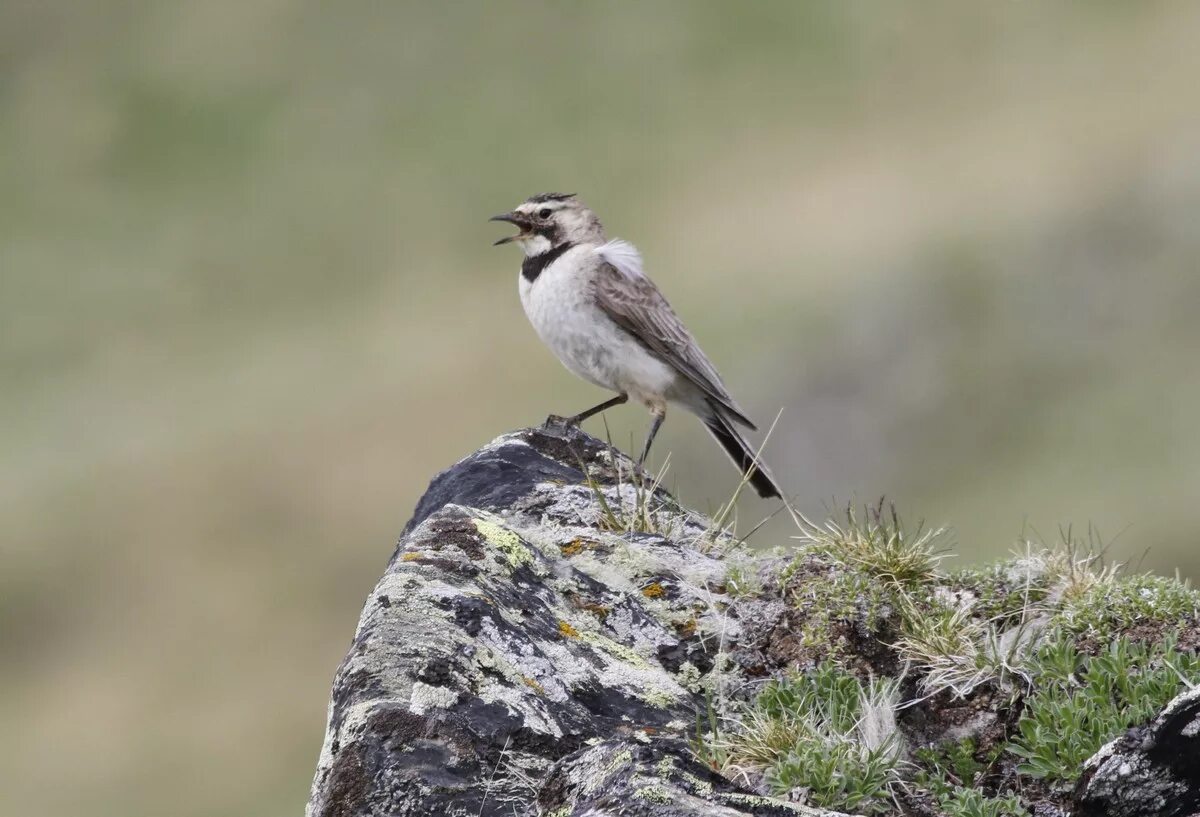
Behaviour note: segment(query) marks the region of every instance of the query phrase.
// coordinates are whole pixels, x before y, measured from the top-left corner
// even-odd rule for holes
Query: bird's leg
[[[653,441],[661,426],[665,420],[666,413],[665,408],[652,408],[653,418],[643,449],[637,462],[638,470],[642,469],[647,458]]]
[[[576,415],[569,417],[562,417],[555,415],[550,415],[545,422],[544,426],[577,426],[587,419],[610,408],[627,402],[628,396],[625,392],[614,397]]]

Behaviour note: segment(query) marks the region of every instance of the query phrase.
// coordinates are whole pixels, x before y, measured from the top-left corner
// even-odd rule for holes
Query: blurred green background
[[[579,191],[615,234],[637,242],[652,272],[750,412],[765,426],[784,409],[766,455],[806,511],[887,493],[909,518],[953,525],[961,563],[1005,554],[1024,530],[1056,539],[1059,524],[1096,525],[1116,558],[1199,576],[1200,258],[1200,5],[1193,3],[379,3],[6,0],[0,3],[0,719],[0,808],[11,815],[296,815],[302,808],[322,737],[327,689],[367,595],[428,478],[499,433],[590,405],[605,396],[562,370],[529,329],[516,296],[517,251],[489,246],[504,230],[485,219],[545,190]],[[675,413],[656,449],[683,501],[707,509],[726,499],[737,476],[695,420]],[[640,443],[646,414],[629,406],[609,413],[614,441]],[[773,506],[745,499],[740,522],[749,527]],[[755,540],[785,544],[790,531],[776,519]]]

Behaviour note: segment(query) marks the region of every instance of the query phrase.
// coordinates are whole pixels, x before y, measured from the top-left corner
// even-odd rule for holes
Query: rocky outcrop
[[[1077,814],[1081,817],[1186,817],[1200,813],[1200,688],[1194,688],[1178,696],[1151,724],[1134,728],[1108,744],[1089,760],[1076,789]]]
[[[846,574],[849,569],[813,553],[728,557],[732,546],[708,519],[681,506],[665,492],[642,485],[630,459],[577,429],[553,427],[508,433],[438,475],[420,501],[379,583],[367,598],[353,642],[333,681],[328,724],[307,810],[308,817],[394,816],[527,817],[834,815],[800,802],[931,817],[1014,814],[1166,817],[1200,812],[1200,697],[1194,690],[1177,698],[1158,719],[1111,742],[1089,762],[1076,789],[1023,775],[1011,746],[1022,709],[1011,685],[981,682],[964,696],[918,693],[920,674],[896,650],[904,611],[919,603],[938,611],[965,598],[987,617],[1029,594],[1029,577],[1010,589],[1006,571],[976,573],[972,579],[932,572],[898,596],[893,572]],[[731,781],[701,760],[719,740],[694,753],[701,731],[716,739],[716,719],[746,704],[766,679],[812,667],[834,655],[860,678],[893,678],[909,702],[885,715],[901,746],[896,769],[910,776],[863,799],[813,798],[823,780],[846,781],[847,796],[854,787],[854,773],[790,783],[726,762]],[[951,776],[923,789],[911,781],[939,771],[950,761],[919,759],[916,750],[960,751],[966,740],[973,758],[958,756]],[[997,800],[975,803],[971,785],[990,786],[989,797],[1020,791],[1024,797],[1017,811]],[[1138,628],[1161,636],[1170,620]],[[1200,625],[1193,621],[1183,632],[1194,645]],[[803,762],[822,769],[823,748]],[[731,709],[713,715],[714,700]],[[762,796],[783,791],[790,800]]]
[[[721,676],[714,662],[740,628],[717,601],[726,577],[707,520],[678,506],[664,491],[652,494],[629,481],[633,463],[577,429],[535,429],[505,435],[436,477],[416,509],[381,580],[366,603],[353,643],[334,680],[329,721],[308,810],[310,817],[361,815],[422,815],[605,814],[601,801],[618,795],[647,814],[781,814],[801,811],[742,791],[705,771],[682,749],[694,731],[703,687]],[[648,516],[642,529],[661,523],[662,533],[615,532],[615,516],[640,507]]]

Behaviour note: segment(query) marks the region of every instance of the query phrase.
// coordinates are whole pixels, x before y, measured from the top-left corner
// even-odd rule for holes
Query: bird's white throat
[[[545,236],[536,233],[518,240],[522,249],[527,257],[531,257],[541,255],[551,250],[552,246],[550,240]]]

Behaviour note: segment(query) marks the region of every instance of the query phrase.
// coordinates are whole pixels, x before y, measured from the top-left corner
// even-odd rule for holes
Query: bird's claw
[[[566,429],[578,425],[578,419],[574,417],[563,417],[556,415],[549,415],[543,424],[543,428],[553,428]]]

